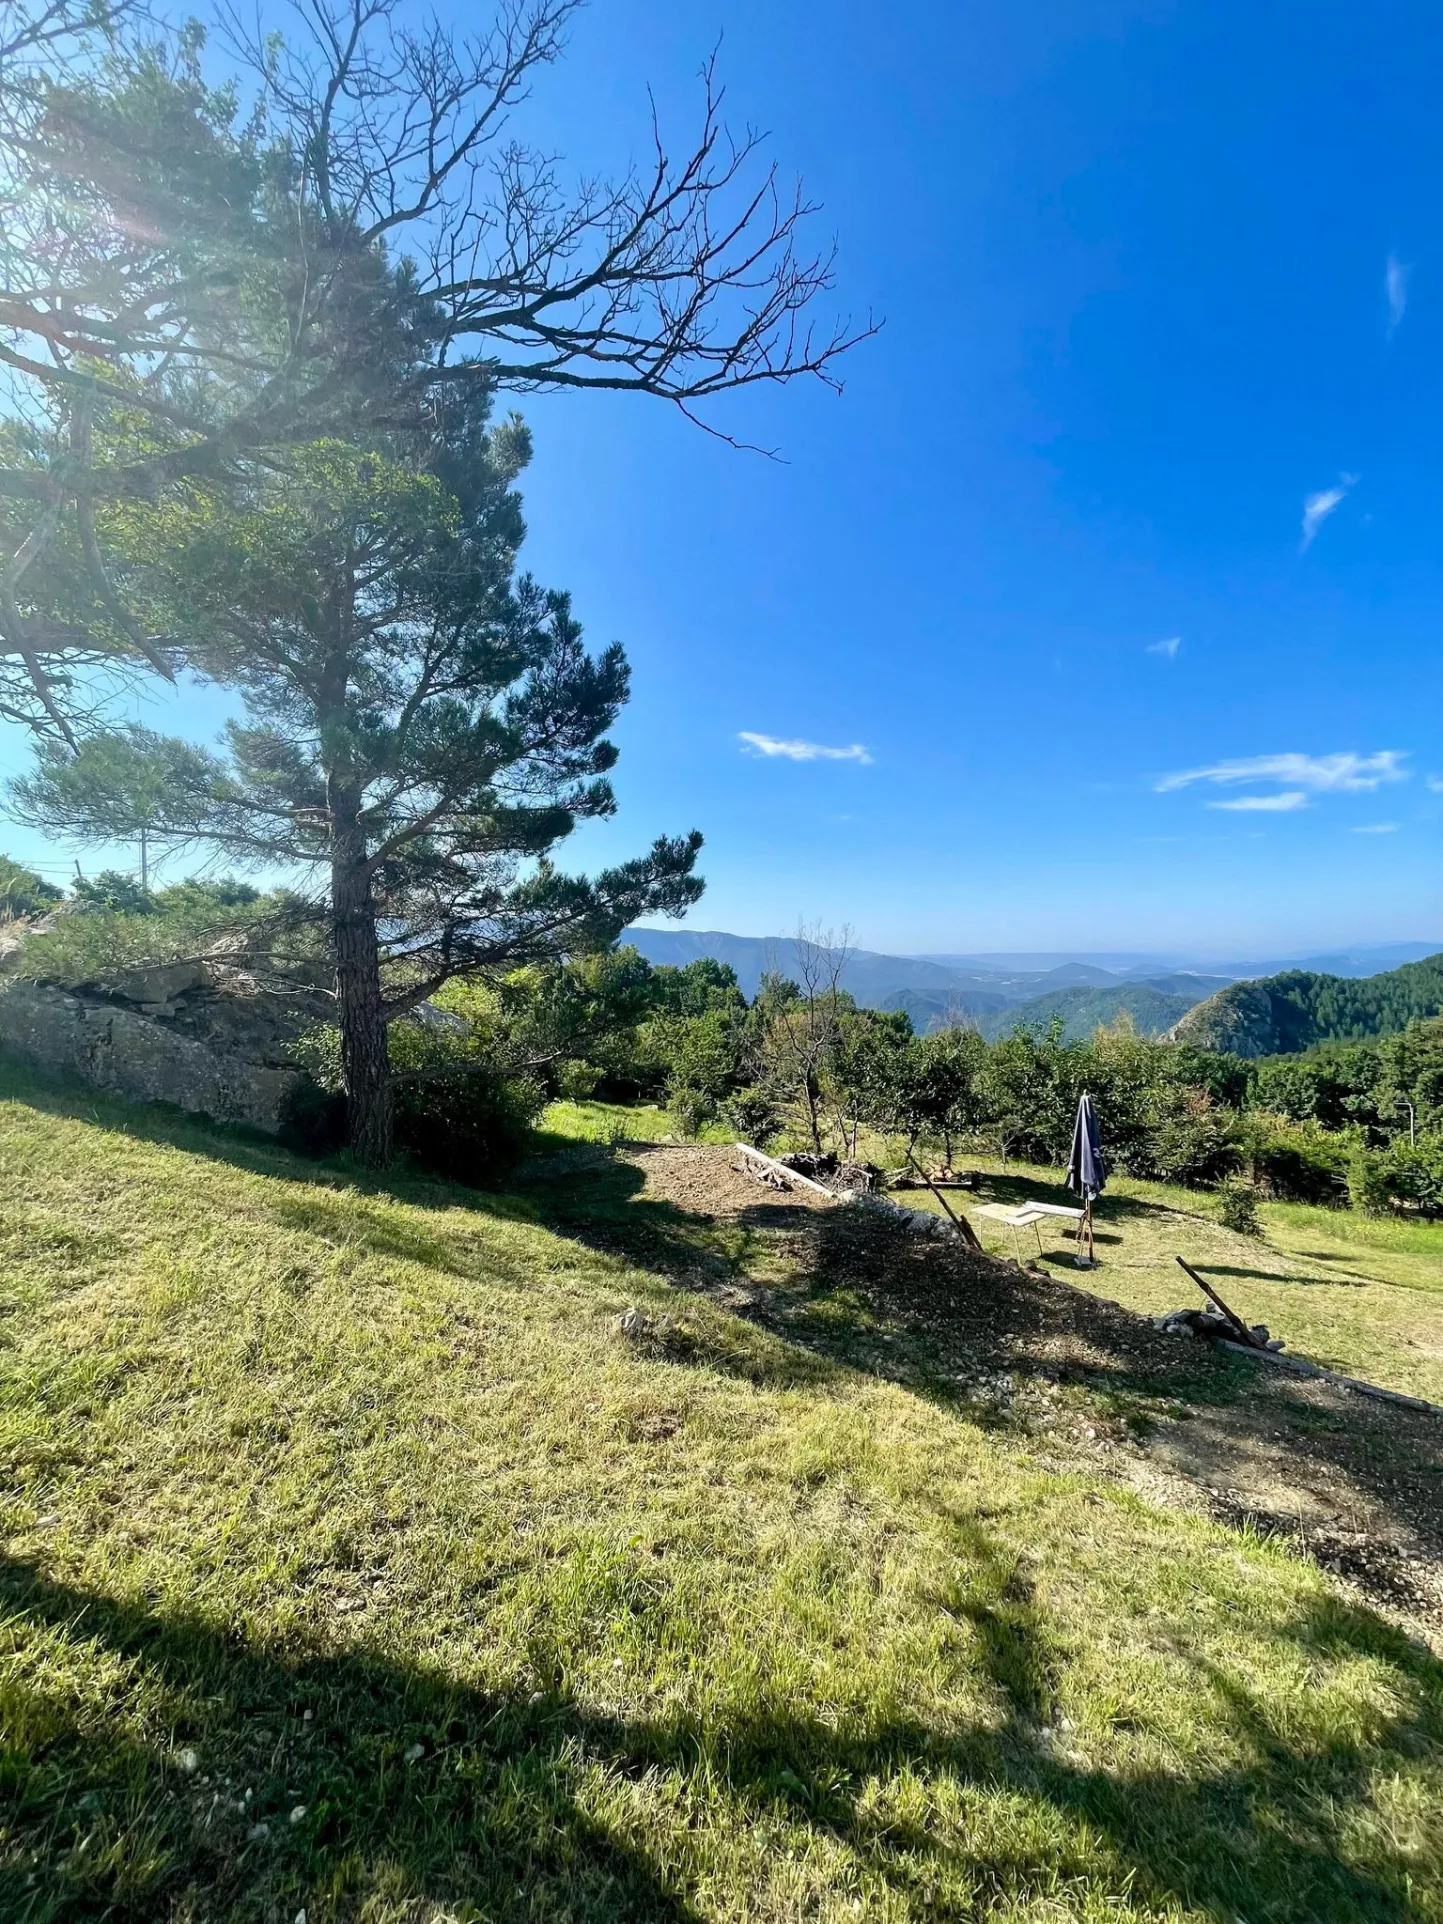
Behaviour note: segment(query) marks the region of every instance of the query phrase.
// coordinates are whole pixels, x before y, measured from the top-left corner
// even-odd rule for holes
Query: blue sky
[[[574,29],[570,59],[539,85],[524,130],[585,168],[615,166],[646,145],[648,82],[679,145],[696,114],[696,69],[719,35],[732,117],[765,126],[784,169],[801,171],[839,242],[839,304],[886,318],[882,334],[848,358],[844,396],[796,387],[714,406],[718,426],[782,450],[784,461],[736,453],[641,398],[528,398],[537,456],[525,484],[531,570],[571,591],[593,642],[621,638],[633,659],[636,696],[620,727],[619,818],[577,839],[573,860],[618,858],[662,830],[703,829],[709,893],[691,923],[761,935],[817,918],[881,949],[1145,948],[1272,955],[1345,942],[1443,938],[1440,632],[1443,616],[1443,205],[1436,104],[1443,12],[1427,5],[1317,6],[903,0],[596,0]],[[207,736],[219,717],[213,697],[147,719]],[[7,846],[58,864],[65,855],[13,830]]]

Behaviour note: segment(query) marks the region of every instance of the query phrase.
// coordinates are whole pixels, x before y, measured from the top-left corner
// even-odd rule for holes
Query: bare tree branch
[[[473,34],[393,0],[288,0],[279,17],[217,0],[225,46],[247,81],[249,118],[206,86],[196,41],[157,24],[139,0],[0,0],[0,413],[25,431],[0,440],[4,649],[31,670],[38,717],[55,728],[57,668],[36,645],[42,613],[21,588],[63,533],[89,580],[98,626],[81,644],[96,655],[168,672],[168,655],[130,610],[126,580],[107,551],[102,505],[196,486],[239,489],[308,440],[418,422],[441,386],[650,393],[732,446],[750,445],[713,419],[707,404],[735,390],[811,376],[836,389],[840,357],[876,327],[812,318],[836,284],[834,247],[807,242],[817,210],[798,187],[785,188],[757,130],[728,131],[714,55],[703,66],[699,126],[674,153],[652,108],[650,154],[615,178],[562,183],[561,162],[526,145],[514,128],[536,78],[558,59],[579,0],[500,0],[488,29]]]

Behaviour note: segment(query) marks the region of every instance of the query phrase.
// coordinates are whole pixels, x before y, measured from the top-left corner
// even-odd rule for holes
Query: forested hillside
[[[1301,1052],[1324,1042],[1357,1040],[1401,1032],[1410,1022],[1443,1012],[1443,953],[1361,980],[1304,971],[1290,971],[1260,980],[1229,985],[1187,1013],[1172,1031],[1172,1039],[1199,1048],[1250,1058]]]
[[[1056,1015],[1063,1019],[1063,1040],[1086,1040],[1099,1027],[1112,1026],[1121,1016],[1129,1017],[1140,1036],[1160,1037],[1194,1006],[1199,994],[1168,992],[1147,981],[1096,988],[1074,987],[1055,990],[978,1021],[978,1027],[987,1040],[1000,1039],[1020,1023],[1031,1028],[1045,1027]]]

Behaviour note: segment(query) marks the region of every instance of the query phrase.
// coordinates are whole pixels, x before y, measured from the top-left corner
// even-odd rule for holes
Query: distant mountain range
[[[907,1011],[919,1033],[958,1021],[973,1024],[991,1039],[1021,1023],[1040,1027],[1060,1014],[1068,1037],[1084,1037],[1127,1012],[1142,1035],[1162,1035],[1193,1008],[1234,982],[1303,967],[1337,976],[1362,977],[1432,953],[1435,944],[1390,944],[1336,954],[1265,962],[1199,963],[1178,955],[1060,953],[896,956],[858,950],[848,961],[842,984],[862,1006]],[[748,998],[755,994],[763,972],[798,973],[794,937],[758,938],[701,930],[633,928],[623,937],[654,963],[681,965],[706,955],[731,966]]]
[[[1270,1003],[1279,1015],[1269,1035],[1384,1033],[1369,1025],[1405,1002],[1411,1011],[1432,971],[1398,967],[1434,955],[1438,943],[1381,943],[1376,947],[1263,962],[1199,962],[1178,954],[1023,952],[892,957],[861,948],[848,959],[842,985],[866,1008],[904,1008],[919,1035],[957,1021],[975,1025],[991,1042],[1020,1024],[1041,1028],[1060,1015],[1067,1039],[1080,1039],[1127,1013],[1141,1036],[1176,1034],[1208,1050],[1230,1047],[1223,1035],[1257,1031],[1245,1052],[1262,1052],[1260,1003],[1232,983],[1284,983]],[[767,970],[797,976],[797,941],[790,935],[728,935],[719,929],[628,929],[623,937],[652,961],[682,966],[708,955],[734,969],[746,997],[752,997]],[[1289,1016],[1287,1009],[1300,998],[1309,1007],[1306,1019]],[[1271,1047],[1309,1047],[1285,1041]]]

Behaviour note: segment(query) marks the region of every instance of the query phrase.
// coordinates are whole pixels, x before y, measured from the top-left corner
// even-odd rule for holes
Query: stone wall
[[[162,1101],[221,1122],[242,1123],[273,1134],[278,1130],[287,1098],[300,1079],[300,1072],[217,1047],[152,1014],[105,998],[17,980],[0,984],[0,1046],[41,1072],[68,1072],[114,1095],[136,1101]],[[165,990],[179,987],[179,968],[173,982],[158,984],[152,1007],[158,1011],[169,1006]]]

